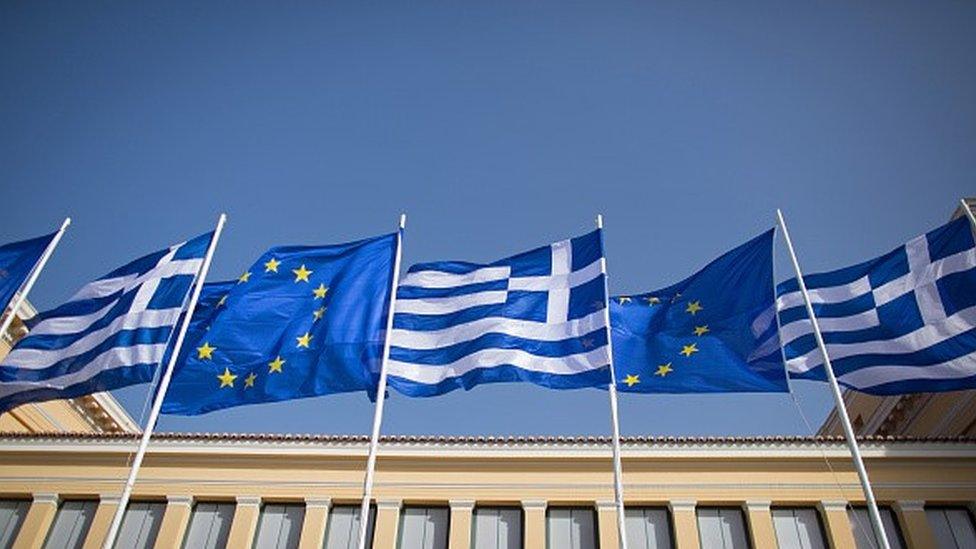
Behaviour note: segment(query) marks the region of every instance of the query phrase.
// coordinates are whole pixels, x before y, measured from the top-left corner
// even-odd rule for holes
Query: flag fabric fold
[[[976,252],[971,225],[966,217],[962,217],[916,238],[885,255],[851,267],[804,277],[838,383],[862,392],[880,395],[976,389]],[[826,377],[822,360],[796,279],[792,278],[778,285],[778,304],[786,364],[791,377],[824,381]]]
[[[29,321],[30,331],[0,363],[0,411],[5,411],[25,402],[68,398],[150,381],[166,351],[173,330],[185,307],[187,298],[214,233],[207,233],[189,241],[142,257],[84,286],[67,302],[52,310],[41,313]]]
[[[229,407],[356,391],[375,393],[382,352],[397,241],[396,233],[346,244],[323,246],[292,246],[271,248],[235,281],[205,284],[195,311],[161,411],[173,415],[195,415]]]
[[[780,392],[788,390],[776,327],[772,250],[774,230],[769,231],[726,253],[689,278],[663,289],[647,293],[613,297],[610,307],[615,371],[618,390],[623,392],[664,393]]]
[[[6,310],[11,301],[26,280],[58,232],[55,232],[44,236],[17,242],[9,243],[0,247],[0,313]]]
[[[459,388],[468,389],[482,383],[526,381],[550,388],[565,389],[608,385],[610,377],[605,302],[602,244],[600,230],[488,264],[445,261],[413,265],[401,281],[397,292],[388,373],[389,386],[405,395],[417,397],[436,396]]]

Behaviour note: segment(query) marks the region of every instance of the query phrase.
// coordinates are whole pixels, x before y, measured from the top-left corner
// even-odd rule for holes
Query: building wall
[[[450,549],[471,547],[471,513],[480,505],[521,506],[525,549],[545,548],[547,509],[562,506],[590,507],[596,515],[600,549],[617,546],[610,449],[603,439],[467,439],[401,438],[385,440],[381,448],[375,487],[378,515],[373,548],[395,548],[401,512],[406,505],[433,505],[450,509]],[[726,506],[742,509],[753,548],[776,546],[770,510],[784,506],[816,509],[832,548],[854,547],[845,505],[864,502],[845,446],[838,441],[820,444],[808,439],[626,440],[623,450],[626,505],[667,508],[677,548],[699,547],[696,508]],[[307,546],[320,546],[330,506],[359,503],[366,449],[365,439],[344,437],[205,436],[161,435],[153,444],[141,472],[134,500],[168,501],[163,527],[155,547],[179,547],[194,502],[227,501],[237,506],[231,531],[234,547],[250,545],[263,502],[295,502],[307,506],[302,534]],[[101,502],[85,546],[98,546],[107,529],[136,440],[117,436],[25,435],[0,438],[0,498],[31,498],[34,521],[21,529],[17,548],[44,539],[57,498],[94,498]],[[909,547],[927,547],[932,535],[924,516],[925,505],[945,504],[971,506],[976,500],[976,441],[904,441],[866,441],[863,449],[879,502],[893,506]]]

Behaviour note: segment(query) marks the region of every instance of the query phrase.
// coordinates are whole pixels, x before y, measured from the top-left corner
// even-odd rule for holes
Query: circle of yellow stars
[[[653,376],[664,378],[674,371],[673,361],[658,365]],[[687,303],[684,312],[694,317],[705,308],[699,299]],[[689,344],[683,344],[679,354],[687,358],[700,351],[697,346],[697,341]],[[629,388],[641,383],[640,374],[628,374],[623,381]],[[694,325],[693,332],[696,337],[701,337],[711,331],[708,324]],[[654,306],[661,303],[661,299],[656,296],[644,296],[639,299],[648,306]],[[634,303],[634,298],[627,296],[620,296],[616,298],[619,305],[625,305]],[[669,302],[674,303],[682,295],[677,292]]]
[[[240,376],[231,372],[229,367],[225,367],[223,372],[215,376],[219,382],[219,388],[227,387],[231,388],[235,387],[235,382]],[[213,361],[217,347],[212,345],[209,341],[204,341],[202,345],[196,348],[197,354],[197,359]],[[311,284],[310,276],[315,272],[307,268],[305,264],[301,264],[297,269],[290,269],[295,276],[294,283],[302,282]],[[283,372],[283,368],[287,361],[278,354],[274,359],[267,363],[269,375]],[[309,349],[314,336],[309,330],[296,337],[296,349]],[[264,265],[264,273],[278,273],[283,262],[272,256]],[[313,300],[324,300],[329,291],[329,287],[321,283],[311,291]],[[251,371],[243,380],[243,389],[253,388],[258,378],[258,373]],[[322,320],[328,308],[323,304],[313,311],[313,322]],[[246,271],[237,278],[237,284],[245,284],[251,281],[252,271]],[[224,306],[228,297],[225,293],[217,303],[217,307]]]

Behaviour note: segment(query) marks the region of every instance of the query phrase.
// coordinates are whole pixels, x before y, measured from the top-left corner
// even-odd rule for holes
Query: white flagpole
[[[614,486],[619,544],[620,549],[627,549],[627,543],[625,523],[625,510],[623,498],[622,468],[616,381],[613,362],[612,331],[610,325],[610,318],[609,313],[610,301],[605,253],[601,256],[601,272],[604,276],[605,303],[604,312],[604,317],[607,328],[607,348],[609,356],[610,376],[609,394],[611,411],[614,476]],[[596,220],[597,228],[603,230],[603,215],[598,215]]]
[[[0,337],[6,334],[17,313],[40,274],[62,237],[71,222],[70,216],[63,221],[63,223],[57,233],[48,245],[32,271],[14,299],[8,315],[0,325]]]
[[[965,215],[967,216],[970,222],[973,229],[976,230],[976,217],[973,213],[965,199],[960,199],[960,202]]]
[[[212,258],[226,220],[226,214],[221,214],[219,218],[209,246],[196,278],[194,287],[168,363],[159,383],[158,390],[145,427],[118,505],[108,533],[102,546],[103,549],[112,549],[115,543],[127,505],[129,500],[140,468],[161,409],[172,375],[172,370],[176,362],[209,269]]]
[[[376,402],[365,475],[358,534],[358,549],[366,549],[366,542],[370,502],[372,497],[372,491],[380,432],[382,421],[387,383],[387,364],[390,352],[390,335],[392,330],[397,289],[399,280],[402,244],[402,237],[406,221],[406,214],[401,214],[397,236],[397,244],[392,276],[390,300],[381,363],[381,367],[376,396]]]
[[[813,308],[789,234],[781,211],[777,208],[777,217],[796,273],[798,285],[804,300],[807,312],[811,322],[815,338],[821,353],[826,374],[834,399],[837,411],[842,424],[847,442],[862,486],[876,538],[883,549],[891,549],[888,541],[869,479],[842,396]]]

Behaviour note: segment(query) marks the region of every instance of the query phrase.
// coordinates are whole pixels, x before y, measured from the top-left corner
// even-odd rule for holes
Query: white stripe
[[[976,352],[949,361],[929,366],[911,366],[907,365],[889,366],[875,366],[859,369],[840,376],[839,380],[858,388],[864,388],[889,383],[908,380],[924,380],[957,379],[976,375]]]
[[[606,327],[604,311],[597,311],[584,317],[557,324],[550,324],[533,321],[494,317],[484,318],[434,331],[417,331],[402,329],[394,329],[391,334],[391,344],[397,347],[418,350],[436,349],[472,340],[487,333],[496,333],[540,341],[557,341],[582,336],[598,329]]]
[[[422,384],[434,384],[449,378],[457,377],[476,369],[507,365],[511,365],[525,370],[542,373],[566,375],[585,372],[605,366],[609,363],[607,347],[604,346],[585,353],[558,357],[541,357],[516,349],[486,349],[473,353],[447,365],[420,365],[389,360],[387,366],[389,374]]]
[[[400,282],[399,286],[414,286],[426,288],[450,288],[473,284],[508,279],[512,269],[508,266],[496,266],[477,269],[468,273],[458,274],[436,271],[420,271],[407,273]]]
[[[550,291],[554,289],[571,289],[593,280],[601,274],[601,267],[600,260],[596,260],[582,269],[565,274],[549,276],[514,277],[510,279],[509,290],[534,291]]]
[[[135,314],[126,314],[115,319],[109,325],[88,334],[64,348],[47,350],[41,349],[29,349],[17,347],[3,359],[2,366],[17,368],[38,369],[49,367],[64,359],[82,354],[93,349],[117,332],[128,329],[145,328],[154,328],[175,324],[182,310],[180,307],[171,309],[142,311]]]
[[[73,316],[53,317],[42,321],[32,328],[29,333],[30,336],[40,335],[57,334],[61,335],[79,333],[85,331],[93,324],[105,316],[119,301],[118,299],[112,301],[102,308],[90,314],[81,316]]]
[[[837,343],[826,345],[831,360],[839,360],[847,357],[865,354],[879,354],[884,355],[909,353],[924,349],[942,342],[976,327],[976,306],[956,312],[941,322],[924,326],[912,332],[893,339],[841,344]],[[789,372],[802,373],[823,364],[819,349],[815,348],[805,354],[787,361]]]
[[[880,320],[876,309],[870,309],[863,312],[844,317],[837,317],[817,318],[822,333],[855,331],[880,326]],[[803,318],[786,324],[781,325],[781,339],[788,344],[799,338],[813,333],[811,322],[808,318]]]
[[[872,289],[868,277],[864,276],[848,284],[811,289],[807,290],[812,304],[840,303],[870,293]],[[801,292],[795,291],[781,295],[777,300],[779,311],[799,306],[804,306],[805,302]]]
[[[414,314],[428,314],[432,315],[452,313],[476,306],[498,304],[504,304],[507,299],[508,292],[503,290],[481,292],[456,296],[432,298],[414,298],[408,299],[398,298],[395,304],[395,313]]]
[[[557,278],[568,277],[572,271],[572,246],[570,240],[564,240],[551,245],[551,277],[549,281],[550,286],[547,298],[547,323],[565,322],[568,318],[570,295],[570,287],[564,287],[556,284]]]
[[[110,279],[97,280],[83,286],[68,302],[81,301],[108,296],[120,290],[125,291],[132,289],[146,281],[155,278],[166,278],[178,275],[196,275],[202,262],[201,257],[170,262],[154,268],[139,276],[133,274]]]
[[[39,381],[26,381],[4,382],[0,383],[0,399],[21,392],[44,388],[61,389],[89,380],[101,372],[117,368],[146,363],[159,363],[165,353],[167,344],[142,345],[122,348],[113,348],[100,355],[76,372],[55,378]]]

